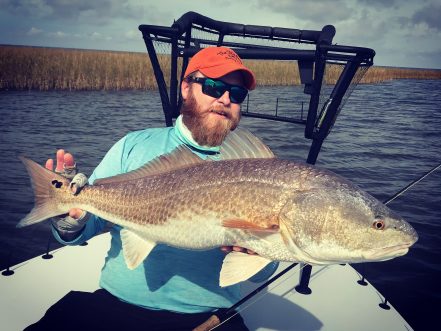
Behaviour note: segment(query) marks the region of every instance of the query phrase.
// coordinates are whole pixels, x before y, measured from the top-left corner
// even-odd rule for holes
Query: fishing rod
[[[383,202],[383,204],[387,205],[388,204],[395,199],[400,196],[415,185],[432,173],[441,167],[441,163],[438,164],[438,165],[434,167],[430,170],[424,174],[416,180],[411,183],[392,196],[392,197]]]
[[[260,292],[289,271],[293,268],[298,265],[298,263],[294,263],[289,266],[267,281],[233,305],[225,310],[212,315],[209,319],[200,325],[196,327],[193,331],[206,331],[213,330],[230,319],[236,315],[241,312],[235,309],[242,305]],[[425,173],[417,179],[413,181],[405,187],[383,202],[384,206],[388,204],[397,198],[417,184],[432,173],[441,167],[441,163],[440,163]]]
[[[197,327],[192,330],[195,331],[204,331],[213,330],[230,319],[234,317],[239,312],[235,309],[242,305],[260,292],[276,280],[298,265],[298,263],[293,263],[266,282],[237,302],[230,307],[222,311],[212,315],[209,319]]]

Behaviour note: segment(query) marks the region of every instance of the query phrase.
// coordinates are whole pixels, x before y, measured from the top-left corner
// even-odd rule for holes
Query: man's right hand
[[[65,169],[72,169],[75,167],[75,163],[73,155],[69,153],[65,153],[64,149],[59,149],[56,154],[56,165],[55,172],[65,177],[72,179],[74,177],[66,173]],[[84,211],[80,209],[76,208],[69,209],[69,216],[75,219],[79,219],[84,215]],[[45,167],[49,170],[54,171],[54,160],[49,158],[46,162]]]

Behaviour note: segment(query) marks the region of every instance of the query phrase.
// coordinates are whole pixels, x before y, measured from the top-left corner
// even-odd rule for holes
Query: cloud
[[[258,0],[258,6],[261,8],[265,8],[270,11],[283,14],[303,20],[323,23],[326,22],[330,22],[347,19],[352,14],[352,10],[347,5],[345,1],[341,0],[334,0],[308,1],[308,2],[300,0]]]
[[[91,40],[98,41],[110,41],[113,39],[112,36],[95,31],[94,32],[85,34],[84,38],[87,38]]]
[[[77,0],[73,1],[65,0],[1,0],[0,4],[2,5],[3,10],[15,15],[19,15],[25,17],[31,17],[80,20],[83,17],[101,19],[104,17],[111,19],[119,18],[132,18],[139,19],[143,17],[146,9],[142,2],[139,3],[131,1],[109,0]]]
[[[94,32],[89,35],[91,37],[89,38],[96,39],[102,39],[103,37],[101,33],[94,31],[96,32]]]
[[[0,0],[0,43],[11,43],[103,49],[145,51],[140,32],[136,29],[139,24],[148,24],[169,26],[184,13],[188,11],[195,11],[216,20],[239,23],[315,30],[329,24],[336,26],[337,32],[334,43],[374,48],[377,53],[375,62],[382,65],[394,65],[419,67],[424,66],[441,67],[439,46],[441,37],[441,22],[437,14],[441,12],[441,5],[438,0],[356,0],[254,0],[246,1],[224,0],[221,6],[217,0],[193,1],[163,0],[157,1],[135,0]]]
[[[379,17],[376,11],[364,8],[360,8],[357,12],[352,15],[347,20],[336,22],[335,25],[337,31],[334,40],[337,43],[357,46],[372,47],[388,37],[389,32],[393,23],[390,22],[389,16]]]
[[[43,31],[43,30],[33,27],[32,27],[26,34],[30,36],[35,35],[41,34]]]
[[[0,0],[0,4],[3,10],[4,11],[14,15],[29,17],[29,16],[38,17],[45,17],[50,16],[53,12],[53,10],[46,0]]]
[[[138,30],[129,30],[131,31],[127,31],[124,35],[125,38],[133,40],[139,40],[140,38],[140,31]]]
[[[369,6],[380,7],[389,8],[395,6],[397,2],[397,0],[358,0],[359,3],[363,6]]]
[[[441,49],[439,46],[435,48],[437,49],[428,50],[416,48],[412,50],[408,50],[405,54],[402,54],[403,60],[407,67],[420,68],[436,68],[441,69]]]
[[[69,36],[69,34],[61,31],[55,31],[57,32],[52,32],[48,33],[49,36],[54,38],[58,38],[60,39],[65,38]]]
[[[440,17],[441,9],[441,3],[432,3],[418,10],[413,14],[411,19],[413,23],[425,23],[430,28],[437,29],[435,30],[441,31],[441,21]]]

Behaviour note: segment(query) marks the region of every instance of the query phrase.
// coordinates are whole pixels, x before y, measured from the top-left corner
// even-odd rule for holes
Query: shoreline
[[[153,90],[157,89],[155,77],[147,54],[132,52],[91,50],[30,46],[0,45],[0,90],[38,90],[42,91],[57,90],[83,91],[88,90],[94,91],[101,90]],[[244,61],[255,73],[259,86],[276,86],[301,85],[296,61],[268,61],[249,60]],[[420,69],[376,66],[372,66],[367,72],[359,83],[364,84],[373,84],[396,79],[441,79],[441,69]],[[336,65],[328,65],[325,80],[326,84],[335,84],[342,68]],[[170,66],[168,56],[164,55],[158,55],[159,61],[164,72],[165,80],[169,81],[169,70]]]

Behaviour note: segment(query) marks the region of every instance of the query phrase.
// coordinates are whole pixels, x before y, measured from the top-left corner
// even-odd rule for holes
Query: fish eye
[[[383,230],[385,228],[385,224],[384,220],[380,219],[376,219],[373,223],[373,228],[377,230]]]

